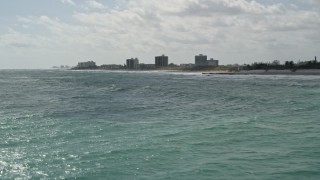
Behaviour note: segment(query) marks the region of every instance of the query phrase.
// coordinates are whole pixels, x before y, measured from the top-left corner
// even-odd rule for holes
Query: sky
[[[204,54],[211,58],[220,60],[220,64],[249,64],[255,62],[270,62],[274,60],[287,61],[310,60],[320,55],[320,0],[314,0],[29,0],[25,1],[17,0],[2,0],[0,4],[0,69],[28,69],[49,68],[62,65],[74,66],[79,62],[94,60],[98,65],[107,64],[124,64],[126,59],[133,57],[137,57],[141,63],[154,63],[154,57],[164,54],[169,56],[169,64],[194,63],[194,56],[198,54]]]

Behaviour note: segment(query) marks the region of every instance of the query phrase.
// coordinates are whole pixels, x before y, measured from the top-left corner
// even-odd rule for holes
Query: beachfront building
[[[96,63],[93,61],[88,61],[86,62],[79,62],[77,66],[75,67],[78,69],[92,69],[97,68]]]
[[[130,58],[132,59],[127,59],[126,62],[127,69],[139,69],[139,62],[138,58]]]
[[[188,64],[180,64],[180,69],[191,69],[195,67],[195,64],[190,63]]]
[[[216,67],[219,66],[219,60],[214,60],[212,57],[211,59],[207,61],[207,65],[210,66]]]
[[[102,69],[111,70],[115,70],[124,69],[124,66],[123,65],[113,64],[104,64],[99,67]]]
[[[163,67],[167,67],[168,65],[168,56],[163,55],[161,56],[156,56],[155,59],[155,66],[156,68]]]
[[[208,65],[207,56],[202,54],[198,54],[200,55],[196,55],[195,58],[195,65],[198,66],[207,66]]]
[[[147,64],[141,63],[140,65],[139,63],[139,68],[142,70],[150,70],[155,69],[155,64]]]

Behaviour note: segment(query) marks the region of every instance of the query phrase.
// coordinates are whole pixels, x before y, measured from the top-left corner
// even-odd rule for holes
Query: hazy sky
[[[124,64],[126,58],[137,57],[144,63],[154,63],[154,56],[164,54],[169,55],[169,63],[194,63],[194,56],[199,53],[206,54],[210,58],[219,59],[221,64],[241,63],[251,63],[255,61],[270,61],[277,59],[283,62],[287,60],[309,60],[318,55],[320,60],[320,0],[180,0],[43,0],[2,0],[0,4],[0,69],[11,68],[49,68],[55,65],[75,65],[80,61],[95,60],[98,65],[105,64]]]

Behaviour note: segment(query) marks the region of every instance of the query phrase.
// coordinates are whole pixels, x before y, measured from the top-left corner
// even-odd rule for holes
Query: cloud
[[[276,4],[267,6],[256,2],[257,1],[253,1],[249,2],[244,0],[199,0],[195,2],[194,2],[182,11],[178,13],[182,14],[180,15],[191,16],[197,16],[220,15],[225,15],[258,14],[272,14],[279,13],[283,12],[281,4]]]
[[[103,9],[106,9],[106,6],[96,1],[92,0],[88,1],[87,0],[84,6],[85,9],[101,9],[99,10]]]
[[[159,1],[141,0],[121,2],[121,7],[111,8],[106,11],[100,11],[106,8],[103,4],[93,1],[86,1],[84,5],[92,11],[77,11],[73,13],[71,22],[67,22],[58,18],[46,16],[18,16],[18,21],[31,27],[43,28],[47,31],[42,31],[42,36],[36,34],[19,34],[19,37],[14,36],[15,41],[9,41],[11,36],[3,37],[6,43],[23,49],[23,45],[16,44],[20,37],[26,44],[30,40],[32,46],[40,46],[57,49],[71,49],[73,53],[77,52],[83,54],[87,53],[90,57],[100,53],[102,59],[116,59],[110,63],[122,62],[126,57],[136,56],[151,60],[154,55],[165,53],[175,56],[176,63],[183,63],[190,57],[189,62],[193,62],[192,58],[194,54],[210,52],[216,58],[227,61],[244,61],[239,57],[287,58],[293,56],[299,57],[315,52],[319,47],[318,29],[320,28],[320,13],[311,9],[292,8],[290,4],[274,3],[264,4],[257,1],[237,0],[165,0]],[[311,4],[317,2],[309,0]]]
[[[66,4],[75,5],[74,1],[72,0],[60,0],[61,2]]]
[[[17,48],[19,49],[24,48],[22,49],[29,48],[27,49],[34,48],[40,48],[44,46],[45,44],[49,44],[50,39],[47,38],[42,36],[35,36],[31,34],[23,33],[11,29],[10,28],[9,33],[1,35],[0,36],[0,47],[7,48]]]
[[[49,33],[52,40],[52,42],[60,43],[65,45],[69,45],[71,46],[77,44],[91,44],[91,40],[89,40],[85,37],[91,36],[89,35],[94,31],[91,31],[89,27],[78,25],[74,25],[63,22],[58,18],[51,18],[47,16],[43,15],[39,17],[31,17],[33,16],[23,18],[19,17],[20,22],[29,22],[29,25],[37,26],[37,28],[43,28],[45,29],[41,32],[47,34]],[[92,43],[96,43],[96,41],[92,40]]]

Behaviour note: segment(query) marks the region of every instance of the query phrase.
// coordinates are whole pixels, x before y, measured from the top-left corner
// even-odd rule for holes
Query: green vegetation
[[[281,63],[277,60],[276,60],[271,63],[266,63],[260,62],[258,63],[256,62],[250,65],[245,66],[246,70],[267,70],[271,69],[282,70],[288,69],[294,71],[300,69],[320,69],[320,62],[317,62],[316,57],[315,60],[305,61],[301,62],[300,60],[298,63],[294,63],[293,61],[287,61],[283,64],[279,64]]]

